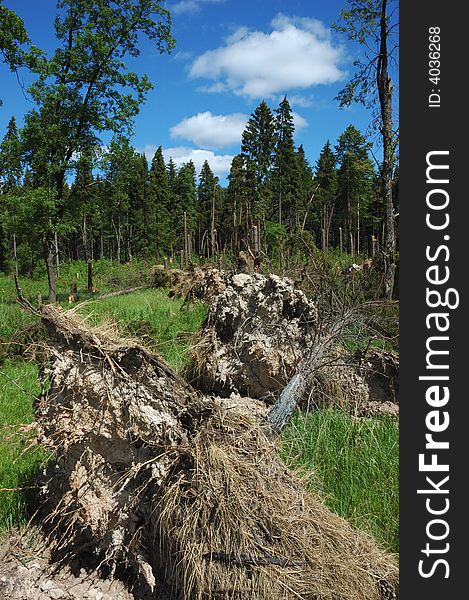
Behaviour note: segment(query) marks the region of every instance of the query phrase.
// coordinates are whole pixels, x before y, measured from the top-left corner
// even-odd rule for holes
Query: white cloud
[[[288,100],[291,106],[298,106],[306,108],[313,106],[313,96],[305,96],[297,94],[293,94],[288,96]],[[283,96],[279,96],[278,100],[280,103],[283,99]]]
[[[243,131],[246,125],[248,119],[247,115],[240,113],[236,113],[225,115],[215,115],[210,112],[201,112],[194,116],[185,119],[170,129],[171,138],[187,139],[202,148],[209,148],[216,149],[236,144],[240,144]]]
[[[201,10],[200,4],[207,3],[221,3],[226,0],[182,0],[169,7],[171,12],[175,14],[182,14],[184,13],[193,14]]]
[[[192,160],[195,166],[197,175],[198,176],[205,160],[207,160],[214,174],[221,178],[226,177],[230,170],[233,155],[217,155],[212,151],[181,146],[177,147],[164,148],[163,151],[165,162],[168,163],[170,158],[172,158],[177,167]],[[143,150],[148,160],[151,161],[156,151],[157,147],[151,144],[147,144]]]
[[[189,60],[193,57],[191,52],[187,52],[179,51],[170,59],[173,61],[184,61]]]
[[[295,128],[296,132],[308,126],[308,121],[303,117],[301,115],[294,111],[292,111],[292,115]]]
[[[340,67],[344,59],[343,48],[332,44],[330,32],[321,22],[314,19],[291,17],[279,14],[272,22],[272,31],[268,33],[239,28],[227,39],[225,45],[200,55],[192,64],[189,75],[194,78],[207,78],[215,81],[215,87],[210,91],[218,91],[220,84],[236,94],[254,98],[273,98],[276,94],[298,89],[307,89],[319,84],[333,83],[343,78],[345,74]]]

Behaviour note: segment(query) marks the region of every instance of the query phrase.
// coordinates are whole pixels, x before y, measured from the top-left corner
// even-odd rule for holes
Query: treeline
[[[38,159],[31,150],[30,125],[19,131],[12,117],[0,147],[0,268],[5,271],[31,272],[43,256],[43,238],[53,225],[55,253],[51,258],[56,267],[63,258],[91,260],[104,257],[126,262],[136,257],[161,260],[165,257],[190,259],[194,257],[213,257],[222,252],[236,253],[246,249],[273,257],[280,252],[302,252],[311,244],[324,248],[336,248],[344,252],[374,255],[382,244],[383,226],[379,178],[369,157],[369,145],[363,135],[351,124],[333,146],[327,140],[313,168],[308,161],[302,146],[295,148],[293,113],[286,97],[273,112],[263,100],[252,114],[242,135],[241,151],[232,161],[227,188],[222,188],[206,160],[199,174],[191,161],[179,167],[171,159],[165,164],[162,148],[158,148],[149,165],[145,155],[136,151],[125,137],[116,135],[106,149],[91,146],[75,158],[58,204],[54,185],[48,185],[33,163]]]

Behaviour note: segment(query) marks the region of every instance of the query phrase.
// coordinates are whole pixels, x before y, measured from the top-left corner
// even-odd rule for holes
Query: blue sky
[[[199,173],[203,160],[207,160],[224,185],[232,157],[239,152],[242,131],[249,116],[264,98],[273,110],[286,94],[295,113],[296,145],[303,144],[308,159],[313,166],[322,147],[328,139],[334,144],[348,125],[353,124],[365,134],[371,121],[372,113],[357,105],[341,110],[334,98],[351,74],[358,49],[330,28],[344,6],[345,0],[174,0],[166,2],[173,18],[173,34],[176,39],[176,46],[171,55],[161,55],[148,43],[143,44],[138,62],[131,65],[134,70],[147,73],[155,86],[135,121],[132,144],[151,159],[157,147],[162,146],[167,160],[171,155],[177,164],[192,159]],[[4,4],[21,16],[34,43],[50,53],[55,47],[53,27],[55,0],[5,0]],[[3,104],[0,108],[0,139],[3,135],[9,119],[13,114],[21,125],[23,115],[34,106],[23,94],[13,74],[0,64],[1,94]],[[27,73],[21,73],[25,86],[30,82]]]

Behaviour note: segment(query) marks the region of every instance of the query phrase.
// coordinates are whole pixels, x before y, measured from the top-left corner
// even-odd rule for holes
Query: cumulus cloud
[[[285,93],[290,90],[307,89],[315,85],[333,83],[343,79],[345,74],[340,67],[344,58],[343,48],[333,44],[330,32],[320,21],[308,18],[289,17],[280,14],[272,22],[272,31],[267,33],[240,28],[231,35],[222,47],[205,52],[194,61],[190,69],[190,76],[194,78],[206,78],[216,82],[212,90],[227,89],[237,94],[253,98],[272,98],[279,93]]]
[[[225,115],[215,115],[210,112],[202,112],[185,119],[170,129],[171,138],[187,139],[202,148],[209,148],[216,149],[240,143],[242,134],[248,119],[247,115],[240,113],[236,113]]]
[[[193,14],[201,10],[201,6],[199,5],[206,3],[222,3],[226,0],[182,0],[170,6],[170,11],[175,14],[182,14],[186,13],[189,14]]]
[[[164,148],[163,153],[166,161],[172,158],[176,165],[179,166],[190,161],[194,163],[198,175],[201,171],[204,161],[207,160],[214,174],[221,178],[226,177],[230,170],[233,155],[217,155],[212,151],[201,149],[196,149],[180,146],[182,147]]]
[[[292,115],[295,128],[296,132],[308,126],[308,121],[303,117],[301,115],[294,111],[292,111]]]
[[[178,167],[185,163],[192,161],[195,166],[197,175],[199,174],[205,160],[207,160],[214,174],[221,178],[226,177],[230,170],[233,155],[220,155],[216,154],[212,151],[203,149],[196,149],[184,146],[163,148],[163,156],[167,165],[171,157]],[[144,153],[150,163],[158,147],[152,144],[147,144],[144,148],[139,150]]]
[[[291,106],[299,106],[305,108],[313,106],[313,96],[306,96],[295,94],[287,96]],[[283,95],[279,97],[279,103],[283,99]]]

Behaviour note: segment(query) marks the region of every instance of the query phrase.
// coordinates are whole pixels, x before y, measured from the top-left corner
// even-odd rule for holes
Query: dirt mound
[[[259,274],[239,273],[228,278],[225,289],[212,302],[202,331],[193,348],[187,373],[189,379],[198,389],[227,396],[234,391],[252,398],[261,398],[284,387],[293,374],[298,362],[314,339],[317,314],[315,306],[303,293],[295,288],[290,280],[271,275],[267,277]]]
[[[396,354],[376,348],[370,347],[364,352],[351,353],[343,350],[337,350],[331,354],[329,363],[318,369],[314,376],[309,396],[304,402],[317,407],[332,406],[341,408],[355,415],[377,416],[381,414],[387,414],[398,415],[399,360]]]
[[[65,567],[58,571],[55,565],[49,562],[50,554],[45,541],[35,534],[34,539],[26,539],[26,535],[13,534],[7,541],[0,546],[0,598],[6,600],[133,600],[137,597],[141,600],[168,600],[164,595],[136,592],[136,595],[127,589],[126,585],[118,579],[103,579],[96,573],[88,572],[77,563]]]
[[[163,265],[156,265],[152,270],[152,275],[153,287],[165,287],[170,288],[169,296],[182,298],[187,302],[191,302],[195,300],[201,300],[209,302],[226,288],[226,276],[223,271],[210,267],[200,267],[192,266],[189,270],[185,271],[178,269],[165,269]]]
[[[110,581],[118,571],[126,568],[147,591],[156,595],[162,589],[173,600],[181,598],[188,600],[291,600],[377,600],[397,597],[398,573],[394,559],[380,550],[371,538],[352,529],[346,521],[331,513],[320,500],[307,493],[299,480],[281,463],[275,444],[268,440],[262,428],[242,413],[200,396],[158,358],[139,346],[110,337],[79,322],[73,312],[43,306],[35,311],[42,319],[52,339],[49,351],[48,386],[37,408],[37,421],[42,443],[54,452],[56,460],[49,466],[43,488],[42,523],[52,549],[52,560],[71,565],[85,555],[99,573],[104,569]],[[271,279],[264,284],[282,289],[283,284]]]

